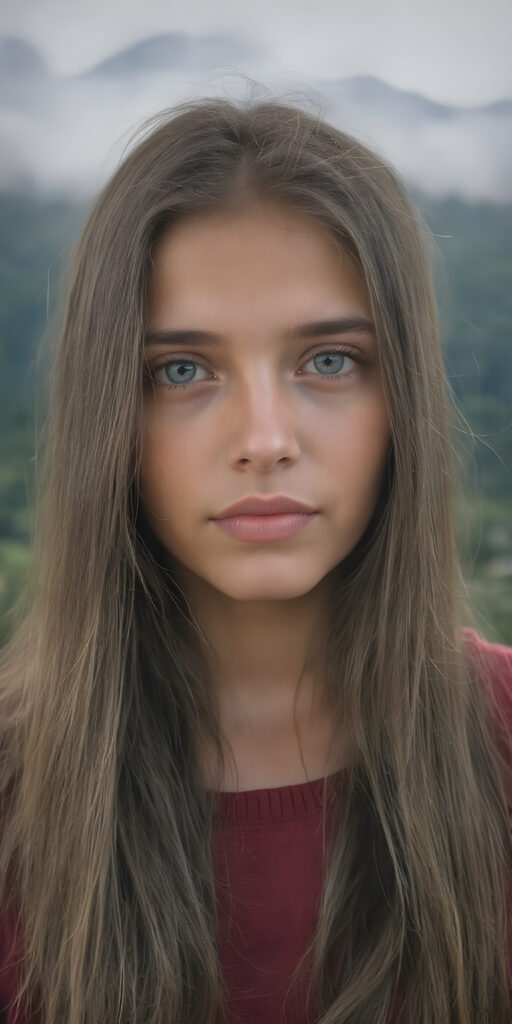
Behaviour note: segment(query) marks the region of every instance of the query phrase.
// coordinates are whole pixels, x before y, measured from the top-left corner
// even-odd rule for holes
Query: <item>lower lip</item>
[[[293,537],[315,518],[317,513],[308,514],[298,513],[288,513],[284,514],[258,515],[246,515],[222,519],[214,521],[220,530],[229,536],[242,541],[253,542],[263,542],[284,540]]]

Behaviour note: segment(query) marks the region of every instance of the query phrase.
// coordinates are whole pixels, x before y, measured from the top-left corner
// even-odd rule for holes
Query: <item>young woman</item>
[[[77,248],[51,378],[31,576],[12,639],[4,650],[0,693],[2,970],[0,977],[5,1021],[50,1024],[210,1024],[225,1021],[303,1024],[505,1024],[511,1019],[509,949],[512,650],[481,639],[465,605],[453,534],[451,410],[439,344],[435,304],[423,231],[396,176],[379,156],[310,113],[281,103],[210,100],[182,104],[158,122],[121,165],[95,204]]]

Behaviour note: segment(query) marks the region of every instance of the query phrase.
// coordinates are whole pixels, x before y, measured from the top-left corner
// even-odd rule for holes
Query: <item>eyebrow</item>
[[[293,341],[303,341],[318,337],[324,337],[348,333],[358,333],[375,335],[375,326],[370,320],[358,315],[319,321],[298,325],[285,331],[285,337]],[[222,344],[222,337],[212,332],[199,330],[179,329],[148,330],[145,335],[145,343],[146,347],[154,345],[189,345],[210,347]]]

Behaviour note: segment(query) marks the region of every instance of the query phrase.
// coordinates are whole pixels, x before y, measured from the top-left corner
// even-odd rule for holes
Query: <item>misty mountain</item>
[[[230,95],[245,98],[248,78],[258,81],[258,67],[270,58],[248,39],[224,33],[199,34],[172,32],[143,39],[75,76],[52,75],[38,51],[24,40],[13,37],[0,38],[0,189],[24,192],[36,190],[56,196],[87,197],[99,189],[121,159],[132,134],[146,118],[183,100],[201,96]],[[458,107],[431,101],[418,93],[397,89],[375,77],[364,75],[347,78],[312,80],[305,90],[303,80],[287,79],[285,101],[302,103],[307,93],[324,117],[380,152],[409,184],[439,198],[453,194],[470,201],[487,200],[504,203],[512,202],[512,98],[477,107]],[[226,86],[223,76],[232,75]]]
[[[7,115],[8,111],[15,111],[32,110],[35,97],[40,94],[40,90],[45,88],[49,80],[48,71],[46,64],[40,53],[31,45],[24,40],[13,37],[0,37],[0,119]],[[3,141],[0,121],[0,145],[3,151]]]
[[[172,32],[148,38],[124,49],[97,64],[91,69],[79,76],[84,79],[119,78],[135,75],[150,75],[158,72],[189,71],[203,72],[208,69],[212,69],[236,60],[254,59],[260,53],[257,47],[238,37],[219,34],[212,34],[195,36],[185,32]]]
[[[416,92],[397,89],[385,83],[379,78],[369,75],[359,75],[342,80],[326,81],[323,88],[330,91],[343,102],[380,111],[399,120],[429,119],[446,121],[463,119],[468,116],[497,116],[512,117],[512,100],[505,100],[477,106],[465,106],[461,107],[443,104],[429,99]]]
[[[35,47],[21,38],[4,36],[0,38],[0,80],[3,85],[11,80],[19,82],[26,78],[33,80],[47,76],[47,70],[45,62]]]

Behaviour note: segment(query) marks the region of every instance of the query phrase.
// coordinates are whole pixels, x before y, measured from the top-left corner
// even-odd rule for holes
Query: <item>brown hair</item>
[[[326,656],[326,684],[337,708],[333,744],[345,722],[358,750],[342,793],[329,793],[343,811],[328,854],[328,872],[311,952],[320,1024],[384,1024],[393,991],[400,990],[410,1024],[505,1024],[510,1018],[505,893],[511,858],[502,761],[494,741],[491,700],[463,645],[462,623],[469,624],[453,531],[451,409],[441,355],[426,236],[401,183],[383,159],[309,110],[268,99],[240,102],[212,98],[183,103],[159,118],[122,163],[95,203],[75,251],[61,330],[56,341],[41,453],[30,578],[17,610],[16,627],[2,654],[0,697],[2,834],[0,856],[0,895],[18,909],[25,942],[20,1002],[31,993],[43,1006],[45,1024],[214,1024],[225,998],[217,951],[217,921],[210,845],[217,801],[201,784],[197,756],[199,737],[213,743],[221,763],[223,747],[211,680],[205,671],[203,639],[139,506],[145,290],[151,248],[163,227],[192,212],[232,207],[254,197],[272,198],[313,216],[354,260],[370,292],[393,436],[383,488],[373,520],[340,572]]]

